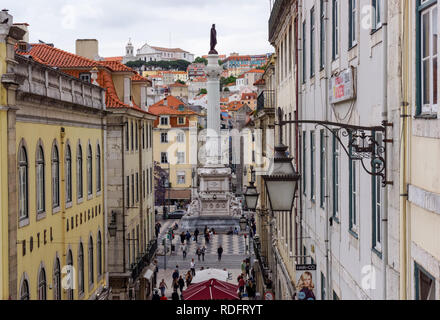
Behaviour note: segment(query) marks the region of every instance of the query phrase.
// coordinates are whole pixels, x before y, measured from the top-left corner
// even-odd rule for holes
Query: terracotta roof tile
[[[193,111],[189,108],[179,99],[173,96],[168,96],[168,97],[164,99],[149,107],[149,112],[155,115],[164,115],[162,114],[169,115],[197,115],[197,113]],[[183,105],[184,107],[184,111],[180,111],[178,108]],[[166,99],[167,101],[167,105],[164,104],[165,100]]]

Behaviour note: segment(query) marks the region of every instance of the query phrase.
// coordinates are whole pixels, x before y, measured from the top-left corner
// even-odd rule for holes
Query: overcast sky
[[[270,0],[127,0],[123,1],[109,0],[2,0],[1,9],[6,8],[14,18],[14,22],[25,22],[29,23],[30,42],[44,41],[69,52],[75,52],[75,39],[93,38],[99,40],[99,54],[103,57],[124,55],[127,42],[130,37],[136,50],[146,42],[153,46],[181,48],[198,56],[207,54],[209,50],[210,30],[212,23],[216,24],[218,43],[216,48],[219,53],[228,55],[232,52],[243,54],[260,54],[273,52],[273,48],[268,41],[268,21],[270,14]]]

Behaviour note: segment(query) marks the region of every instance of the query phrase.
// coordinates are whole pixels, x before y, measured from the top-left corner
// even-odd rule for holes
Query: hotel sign
[[[336,76],[331,77],[329,84],[329,99],[331,104],[335,104],[341,102],[353,99],[355,98],[354,85],[353,77],[354,69],[350,68],[341,72]]]

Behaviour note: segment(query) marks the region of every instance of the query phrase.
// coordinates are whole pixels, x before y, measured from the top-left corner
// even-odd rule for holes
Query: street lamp
[[[257,189],[254,185],[254,181],[250,181],[250,185],[248,187],[247,185],[246,191],[244,194],[246,207],[250,210],[253,211],[255,211],[257,206],[259,195],[258,191],[257,193]]]
[[[275,152],[274,159],[272,163],[272,171],[270,175],[265,175],[263,176],[271,208],[273,212],[287,211],[291,211],[294,205],[295,193],[297,189],[297,184],[301,176],[295,170],[292,163],[293,158],[288,157],[286,153],[288,147],[284,145],[280,142],[275,148]]]
[[[241,231],[245,231],[246,229],[247,224],[247,220],[244,216],[243,213],[239,221],[240,229]]]

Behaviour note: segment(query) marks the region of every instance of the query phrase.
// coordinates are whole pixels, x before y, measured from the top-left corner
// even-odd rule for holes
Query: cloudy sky
[[[191,52],[197,56],[207,54],[209,50],[210,30],[212,23],[216,24],[218,43],[216,49],[221,54],[229,54],[234,51],[243,54],[258,54],[274,52],[268,41],[268,21],[270,14],[270,0],[127,0],[123,1],[107,0],[2,0],[1,9],[6,8],[14,18],[14,22],[25,22],[29,23],[30,42],[42,41],[52,43],[57,47],[67,51],[75,52],[75,39],[94,38],[99,40],[99,54],[104,57],[124,55],[126,42],[131,38],[136,50],[146,42],[151,45],[165,47],[178,47]]]

